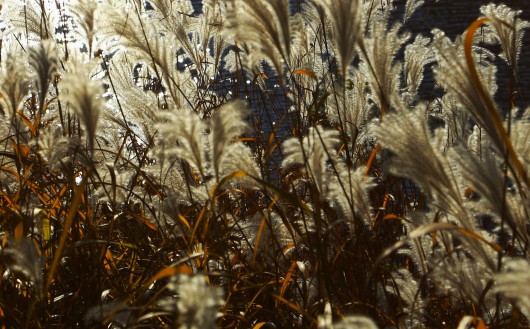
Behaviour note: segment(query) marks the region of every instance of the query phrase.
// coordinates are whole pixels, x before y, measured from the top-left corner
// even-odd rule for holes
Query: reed
[[[314,0],[299,2],[297,14],[289,13],[289,0],[203,0],[203,14],[194,13],[190,0],[5,1],[0,10],[4,24],[0,47],[0,328],[365,328],[528,327],[530,238],[529,221],[530,115],[512,96],[511,111],[503,114],[493,95],[497,90],[495,58],[499,55],[507,64],[516,91],[522,35],[530,24],[520,19],[520,13],[505,6],[483,5],[480,16],[463,35],[452,41],[437,29],[430,36],[412,34],[404,24],[425,1],[407,0],[401,18],[385,0]],[[427,68],[433,68],[440,95],[426,101],[420,91]],[[483,25],[482,39],[474,34]]]

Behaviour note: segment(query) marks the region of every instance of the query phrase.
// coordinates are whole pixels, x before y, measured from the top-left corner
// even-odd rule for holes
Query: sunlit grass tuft
[[[292,16],[288,0],[204,1],[203,14],[195,14],[190,1],[84,1],[63,7],[62,2],[44,0],[21,2],[12,0],[1,9],[6,28],[2,35],[0,68],[0,328],[350,328],[501,327],[528,326],[528,267],[530,256],[528,177],[530,158],[529,110],[519,110],[514,98],[510,114],[503,116],[493,98],[497,83],[493,58],[500,55],[509,64],[514,85],[521,37],[529,24],[508,7],[489,5],[465,34],[453,41],[440,32],[415,37],[394,19],[398,13],[383,1],[345,1],[311,0]],[[437,84],[446,90],[425,105],[419,92],[427,66],[433,65]],[[496,54],[473,35],[484,24],[484,39],[501,44]],[[408,0],[401,21],[407,21],[423,2]]]

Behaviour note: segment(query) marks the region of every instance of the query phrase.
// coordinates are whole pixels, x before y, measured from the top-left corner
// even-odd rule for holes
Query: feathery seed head
[[[86,44],[89,52],[89,56],[92,57],[94,48],[94,40],[96,33],[99,16],[97,12],[99,0],[83,0],[81,1],[76,1],[69,4],[69,11],[75,19],[76,25],[75,23],[76,28],[74,31]]]
[[[285,0],[231,0],[227,9],[225,32],[234,36],[238,44],[245,43],[253,47],[248,56],[252,66],[258,65],[263,58],[271,62],[277,73],[282,77],[283,75],[284,64],[289,65],[291,58],[291,24],[292,19],[289,12],[289,1]]]
[[[418,90],[423,79],[423,73],[426,65],[433,63],[435,60],[434,52],[429,48],[430,39],[420,35],[416,37],[413,43],[406,46],[405,51],[405,60],[404,65],[406,84],[409,93],[415,96],[418,94]]]
[[[403,23],[407,22],[412,16],[415,11],[424,3],[424,0],[407,0],[403,19]]]
[[[489,23],[494,31],[494,37],[499,40],[503,50],[502,56],[512,68],[513,70],[517,70],[517,65],[518,59],[521,49],[524,30],[530,28],[530,22],[521,20],[518,16],[521,14],[521,11],[515,11],[504,5],[487,4],[480,8],[481,13],[489,19]]]
[[[500,293],[509,298],[515,300],[517,304],[521,309],[521,310],[526,317],[530,317],[530,265],[527,259],[509,259],[506,263],[504,271],[495,275],[494,277],[496,282],[495,291]]]
[[[205,143],[205,137],[206,124],[200,119],[198,115],[191,110],[187,109],[180,109],[179,113],[173,112],[161,112],[156,114],[160,120],[155,126],[167,142],[169,148],[165,151],[170,155],[175,155],[187,162],[204,177],[207,173],[207,169]],[[178,145],[173,144],[178,142]]]
[[[16,112],[20,107],[21,104],[28,95],[30,85],[28,67],[21,57],[16,55],[13,53],[9,53],[7,57],[3,62],[2,69],[0,73],[0,90],[3,96],[0,100],[10,112],[3,115],[8,115],[12,118],[14,118]]]
[[[175,277],[172,284],[168,288],[175,290],[178,294],[177,308],[179,316],[179,328],[186,329],[213,329],[217,328],[216,322],[217,316],[217,309],[223,302],[221,289],[217,287],[213,287],[208,285],[204,276],[200,275],[189,276],[185,275],[181,275]]]
[[[503,152],[505,146],[499,131],[497,129],[494,119],[488,112],[488,104],[494,104],[491,94],[488,89],[485,95],[481,95],[480,88],[472,78],[468,68],[463,50],[463,46],[459,38],[453,43],[446,37],[442,31],[435,29],[433,31],[433,44],[438,65],[434,69],[437,79],[447,90],[451,94],[458,100],[465,110],[469,112],[473,118],[487,133],[499,151]],[[487,81],[486,77],[493,75],[491,62],[484,60],[480,65],[474,64],[478,69],[483,81]],[[493,87],[493,81],[490,80],[489,87]],[[474,47],[475,51],[479,48]]]
[[[66,89],[63,93],[63,98],[78,116],[86,131],[88,145],[88,149],[93,153],[99,115],[104,106],[103,94],[103,90],[101,82],[93,78],[95,62],[80,65],[70,64],[70,71],[66,73],[64,79],[61,84]]]
[[[361,4],[359,0],[315,0],[316,3],[320,5],[325,9],[329,16],[333,30],[332,38],[338,62],[340,66],[342,75],[345,75],[348,66],[353,59],[356,52],[356,42],[362,37],[361,20]]]
[[[56,45],[54,41],[47,39],[49,40],[44,40],[37,46],[30,48],[29,52],[29,63],[34,75],[36,91],[38,92],[39,100],[39,109],[42,115],[43,108],[50,84],[54,78],[59,65],[59,58],[58,60]]]
[[[209,122],[209,126],[211,130],[212,154],[212,163],[215,175],[218,177],[222,170],[225,160],[230,154],[235,145],[232,140],[244,133],[247,130],[248,126],[244,120],[245,117],[250,113],[244,101],[239,100],[228,103],[215,111]]]

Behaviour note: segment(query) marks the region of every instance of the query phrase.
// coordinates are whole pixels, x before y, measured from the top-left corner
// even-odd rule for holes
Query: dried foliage
[[[500,4],[482,6],[482,15],[463,35],[451,41],[440,31],[412,37],[405,24],[425,1],[407,0],[401,18],[388,1],[300,0],[295,14],[287,0],[204,0],[199,14],[188,0],[88,0],[84,1],[16,0],[3,1],[0,74],[0,328],[388,328],[482,328],[527,327],[530,314],[529,229],[530,109],[521,109],[513,95],[510,111],[504,114],[494,100],[497,89],[495,58],[499,56],[508,63],[514,90],[518,90],[518,65],[522,36],[530,24],[520,19],[520,13]],[[427,100],[420,94],[426,69],[433,66],[437,85],[444,92]],[[480,25],[486,26],[481,41],[473,35]]]

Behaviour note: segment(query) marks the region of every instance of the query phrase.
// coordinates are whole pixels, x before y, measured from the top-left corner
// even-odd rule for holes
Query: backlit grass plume
[[[228,32],[234,35],[236,44],[248,43],[252,48],[250,54],[250,59],[252,64],[257,65],[263,57],[270,62],[278,74],[282,77],[285,64],[289,65],[291,62],[291,37],[297,32],[292,30],[291,17],[289,13],[289,2],[285,0],[272,0],[268,1],[260,0],[251,0],[247,1],[237,0],[231,0],[227,12],[226,28]]]
[[[358,39],[362,38],[361,16],[362,10],[361,0],[323,0],[315,2],[324,7],[329,18],[333,33],[332,38],[341,73],[344,75],[356,52],[356,44]]]
[[[407,42],[410,36],[408,33],[400,33],[400,25],[388,26],[388,22],[385,19],[374,17],[371,22],[370,30],[371,38],[366,39],[364,43],[364,60],[366,63],[366,71],[371,75],[370,84],[374,95],[375,100],[383,112],[389,109],[391,105],[391,101],[395,99],[394,95],[399,86],[401,66],[396,58],[397,53],[402,45]]]
[[[530,290],[528,289],[530,280],[530,268],[528,262],[525,260],[516,258],[508,260],[505,270],[495,276],[495,290],[500,293],[516,301],[517,305],[526,317],[530,316]]]
[[[327,162],[336,162],[335,153],[335,145],[339,142],[337,132],[333,131],[325,130],[318,126],[316,127],[311,127],[307,135],[301,141],[294,138],[292,138],[284,142],[283,149],[286,155],[282,165],[286,168],[295,165],[300,165],[305,167],[304,169],[307,173],[310,180],[314,182],[322,195],[326,195],[327,191],[329,187]]]
[[[489,24],[494,32],[492,36],[493,38],[498,40],[502,47],[503,51],[501,55],[511,67],[514,72],[517,72],[518,66],[517,66],[519,55],[521,50],[522,40],[526,29],[530,28],[530,23],[519,18],[521,11],[516,11],[511,9],[505,5],[499,5],[489,4],[481,7],[481,13],[489,19]]]
[[[218,314],[217,309],[223,302],[223,294],[220,288],[209,285],[205,276],[201,275],[196,275],[192,276],[183,274],[171,277],[166,289],[179,297],[169,296],[162,299],[159,303],[163,312],[176,316],[178,324],[176,328],[185,329],[213,329],[217,328],[216,322]]]
[[[55,42],[51,40],[44,40],[38,45],[29,49],[29,63],[32,71],[39,102],[39,115],[41,118],[46,110],[45,106],[50,86],[55,77],[59,64],[59,60]]]
[[[434,52],[430,49],[429,45],[430,39],[422,36],[417,36],[413,43],[409,44],[405,49],[404,74],[405,74],[406,84],[409,94],[415,96],[418,94],[419,88],[424,77],[424,70],[426,66],[434,62],[435,60]]]
[[[76,23],[78,24],[75,32],[78,38],[87,46],[89,57],[94,56],[94,50],[96,35],[97,19],[98,17],[96,11],[98,8],[98,0],[85,0],[71,3],[69,7],[69,11],[75,18]]]
[[[27,45],[33,45],[41,40],[50,39],[54,37],[54,30],[60,20],[61,13],[57,9],[58,2],[47,0],[28,0],[22,2],[18,1],[9,0],[2,3],[2,14],[4,18],[7,18],[9,30],[13,33],[26,36],[21,40]]]
[[[459,101],[473,117],[477,123],[481,125],[492,139],[496,147],[500,150],[504,150],[502,139],[491,117],[488,113],[488,103],[494,104],[491,94],[481,95],[478,88],[479,88],[470,76],[465,58],[461,41],[456,40],[454,44],[446,37],[442,31],[435,30],[434,35],[433,44],[436,51],[436,57],[438,66],[434,69],[439,81],[448,88],[449,92],[457,97]],[[492,67],[490,63],[483,61],[481,72],[485,75],[487,67]]]
[[[530,314],[529,292],[530,234],[529,226],[530,108],[525,108],[523,51],[524,14],[502,5],[486,5],[464,34],[451,40],[439,29],[428,35],[413,32],[422,17],[430,18],[429,1],[343,0],[19,0],[0,1],[0,205],[0,328],[296,328],[321,329],[344,328],[498,328],[527,327]]]
[[[71,71],[67,71],[61,84],[65,89],[62,94],[62,98],[79,118],[85,129],[88,149],[93,154],[97,130],[99,116],[105,105],[103,98],[103,90],[101,81],[94,78],[95,74],[94,68],[95,63],[90,63],[84,64],[78,63],[78,65],[70,67]]]
[[[207,120],[203,120],[195,113],[185,109],[181,109],[177,112],[171,112],[159,113],[159,121],[156,126],[166,140],[165,144],[167,156],[176,156],[190,164],[200,177],[199,182],[206,183],[212,178],[218,182],[223,178],[240,170],[255,177],[260,177],[259,172],[256,167],[250,149],[244,146],[239,138],[247,129],[247,124],[244,119],[248,112],[247,106],[241,101],[234,101],[214,110],[212,117]],[[183,118],[182,112],[187,113]]]
[[[0,86],[3,97],[2,98],[3,107],[2,105],[3,114],[13,120],[15,117],[17,112],[28,94],[30,87],[29,73],[25,62],[20,57],[13,53],[9,53],[6,59],[4,59],[1,75],[1,81]]]
[[[208,173],[208,169],[206,161],[206,150],[205,146],[206,142],[206,125],[198,116],[190,110],[182,109],[179,113],[173,112],[172,113],[164,112],[159,114],[161,121],[158,125],[158,131],[163,135],[166,140],[171,141],[168,145],[170,147],[166,152],[173,153],[180,158],[188,162],[200,175],[203,180]]]

